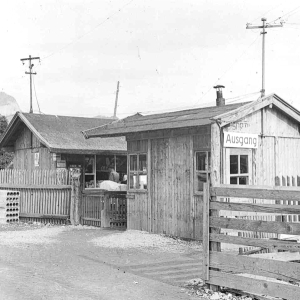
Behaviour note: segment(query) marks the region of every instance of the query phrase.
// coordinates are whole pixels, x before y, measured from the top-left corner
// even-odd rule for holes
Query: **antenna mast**
[[[267,33],[265,29],[267,28],[282,27],[283,27],[283,23],[276,25],[271,25],[267,23],[265,23],[267,19],[266,18],[262,18],[261,20],[263,23],[263,25],[261,26],[252,26],[251,24],[247,23],[246,25],[246,29],[256,29],[261,28],[264,30],[261,32],[262,36],[262,82],[261,97],[264,97],[265,95],[265,34]]]

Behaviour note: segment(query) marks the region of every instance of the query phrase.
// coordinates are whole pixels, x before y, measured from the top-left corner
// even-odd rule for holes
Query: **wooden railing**
[[[298,299],[300,294],[300,264],[292,261],[297,261],[299,257],[300,245],[300,224],[296,223],[272,221],[253,220],[219,217],[219,210],[257,212],[271,214],[285,214],[300,215],[300,205],[269,204],[265,200],[263,204],[247,203],[222,202],[222,198],[227,197],[265,199],[271,199],[277,203],[281,201],[300,201],[300,188],[275,187],[241,186],[224,185],[209,188],[206,183],[204,190],[203,207],[203,279],[213,287],[222,286],[233,289],[240,290],[256,295],[266,295],[291,300]],[[221,234],[221,228],[245,231],[295,235],[299,242],[256,238],[248,238]],[[223,244],[252,246],[265,249],[266,248],[278,253],[258,254],[247,256],[234,254],[234,247],[223,248]]]
[[[84,225],[90,225],[94,226],[103,227],[126,228],[127,224],[127,205],[126,192],[109,191],[98,190],[94,191],[87,190],[83,192],[82,197],[81,222]]]

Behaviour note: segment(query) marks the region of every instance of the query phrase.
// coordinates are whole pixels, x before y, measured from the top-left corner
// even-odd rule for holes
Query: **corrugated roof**
[[[86,140],[80,131],[95,127],[110,123],[115,119],[109,118],[90,118],[78,117],[62,116],[38,114],[26,113],[17,112],[0,141],[0,147],[5,147],[13,137],[13,133],[20,124],[23,123],[51,150],[56,152],[60,151],[65,152],[69,151],[73,153],[88,153],[106,151],[126,151],[127,147],[126,142],[124,137],[102,138]]]
[[[116,136],[125,135],[131,133],[149,131],[167,129],[171,129],[207,125],[212,123],[211,118],[220,114],[225,113],[245,105],[247,103],[238,103],[222,106],[217,106],[186,110],[161,114],[157,114],[145,116],[139,115],[141,114],[134,115],[124,119],[112,122],[112,123],[87,130],[83,130],[83,134],[88,138],[92,138],[102,136]]]

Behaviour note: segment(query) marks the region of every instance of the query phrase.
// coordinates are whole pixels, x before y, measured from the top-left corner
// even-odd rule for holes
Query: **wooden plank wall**
[[[20,185],[24,184],[41,185],[69,185],[71,180],[70,179],[70,173],[67,169],[47,170],[37,170],[33,171],[29,170],[7,169],[2,169],[0,172],[0,184],[16,184]]]
[[[139,152],[150,153],[150,169],[148,166],[148,180],[151,180],[149,191],[128,191],[128,229],[132,229],[149,231],[155,233],[162,233],[179,237],[200,239],[202,236],[202,197],[201,193],[195,195],[193,186],[194,160],[194,154],[195,150],[205,151],[210,150],[210,126],[198,128],[193,134],[185,135],[176,134],[176,132],[172,132],[172,136],[167,136],[167,134],[162,134],[163,138],[154,138],[152,134],[150,141],[150,151],[148,151],[148,140],[128,141],[128,149],[129,153],[134,153]]]
[[[149,210],[148,203],[148,197],[147,193],[133,193],[129,192],[127,196],[127,229],[138,230],[146,231],[150,232]]]
[[[231,131],[249,133],[255,133],[259,134],[259,139],[258,148],[252,150],[253,169],[253,177],[252,179],[253,185],[267,185],[298,186],[297,178],[300,172],[299,148],[300,144],[299,129],[298,123],[274,107],[267,107],[259,111],[253,113],[235,123],[230,124],[224,128],[224,131]],[[290,221],[299,222],[299,216],[287,215],[280,217],[276,214],[271,214],[248,212],[237,212],[227,211],[224,215],[231,217],[239,216],[241,218],[252,220],[256,220],[273,221],[286,218]],[[246,237],[279,237],[274,233],[270,233],[258,232],[254,233],[240,232],[239,235]],[[249,199],[249,202],[265,204],[275,203],[276,201],[260,199]],[[291,205],[295,203],[291,201],[287,204]],[[244,248],[245,252],[251,248]],[[237,199],[230,199],[231,202]]]
[[[24,169],[31,170],[42,169],[40,170],[47,169],[54,169],[56,168],[55,164],[52,159],[49,149],[42,145],[40,142],[32,133],[26,126],[20,134],[18,138],[15,143],[14,156],[13,162],[15,169]],[[34,157],[35,153],[39,153],[39,165],[37,168],[34,163]]]
[[[279,137],[276,143],[276,147],[278,154],[278,164],[276,170],[276,177],[277,185],[284,186],[300,186],[300,161],[299,156],[300,142],[300,138],[289,138]],[[300,222],[300,215],[293,215],[282,215],[282,220],[292,222]],[[300,201],[280,201],[280,204],[296,205],[300,205]]]
[[[71,195],[70,176],[69,172],[65,171],[41,170],[32,171],[28,170],[0,170],[0,189],[7,190],[16,190],[20,191],[20,219],[24,221],[36,221],[44,223],[66,223],[70,213],[70,203]]]

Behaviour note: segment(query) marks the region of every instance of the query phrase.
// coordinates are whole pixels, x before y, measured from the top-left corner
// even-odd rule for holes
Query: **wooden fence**
[[[127,224],[127,205],[126,192],[109,191],[97,190],[93,191],[89,190],[85,190],[82,195],[81,222],[84,225],[89,225],[101,227],[126,228]]]
[[[300,240],[300,223],[240,219],[219,217],[219,211],[243,211],[275,214],[300,215],[300,205],[277,204],[289,201],[300,201],[300,188],[274,187],[242,186],[222,185],[210,188],[205,183],[203,204],[203,279],[209,284],[215,286],[221,286],[236,290],[240,290],[257,296],[258,299],[283,299],[294,300],[299,299],[300,291],[300,266],[299,262]],[[277,240],[224,235],[219,232],[221,228],[254,232],[261,232],[293,235],[296,242],[285,240]],[[259,249],[272,249],[273,253],[249,255],[239,255],[234,253],[234,245],[240,245],[253,246]],[[276,200],[276,204],[260,203],[243,203],[223,202],[222,199],[227,197],[265,199],[272,199],[270,203]]]
[[[70,204],[71,194],[70,175],[68,171],[64,170],[38,170],[34,171],[26,170],[8,170],[0,170],[0,189],[5,190],[16,190],[20,191],[20,220],[25,221],[36,221],[44,223],[54,223],[59,224],[66,223],[70,216]]]

